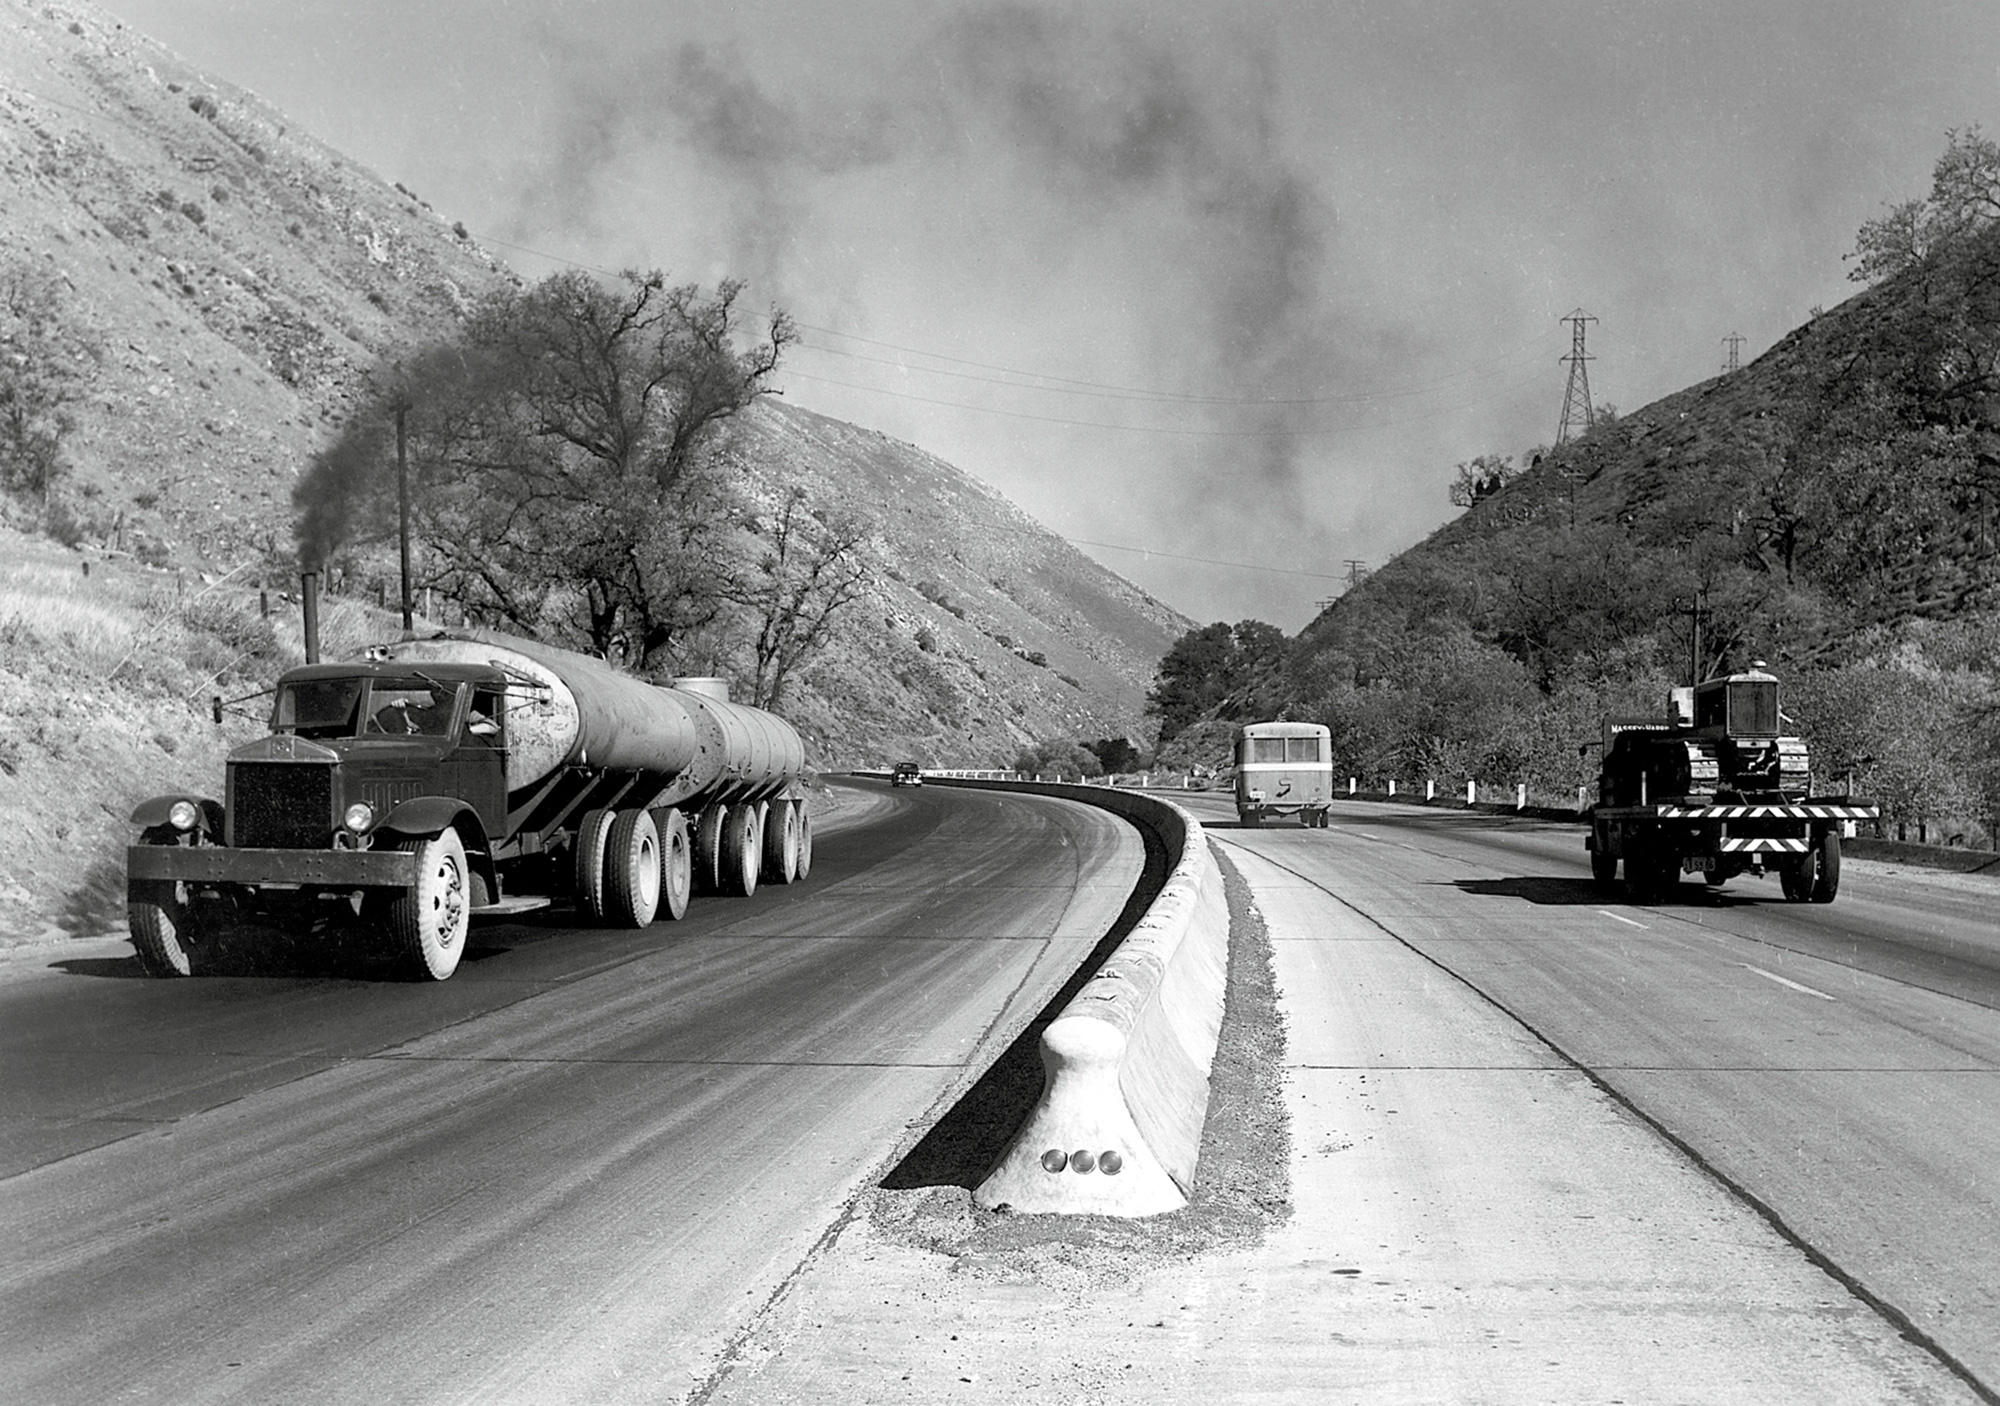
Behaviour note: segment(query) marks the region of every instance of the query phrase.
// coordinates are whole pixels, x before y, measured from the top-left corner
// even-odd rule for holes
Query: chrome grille
[[[333,815],[333,767],[321,764],[239,762],[230,764],[228,810],[232,846],[271,848],[320,848],[328,846],[336,821]]]

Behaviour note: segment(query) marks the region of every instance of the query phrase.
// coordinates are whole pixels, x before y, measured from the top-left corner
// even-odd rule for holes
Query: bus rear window
[[[1246,739],[1247,755],[1244,760],[1251,763],[1282,763],[1286,760],[1285,747],[1286,739],[1279,737],[1255,737]]]
[[[1325,759],[1320,755],[1320,743],[1317,737],[1293,737],[1285,739],[1287,762],[1297,764],[1317,763]]]

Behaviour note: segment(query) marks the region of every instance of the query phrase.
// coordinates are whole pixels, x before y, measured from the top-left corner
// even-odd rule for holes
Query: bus
[[[1317,724],[1275,721],[1243,725],[1237,733],[1235,748],[1235,799],[1240,823],[1247,827],[1260,826],[1266,817],[1297,815],[1307,828],[1326,828],[1332,792],[1332,770],[1329,728]]]

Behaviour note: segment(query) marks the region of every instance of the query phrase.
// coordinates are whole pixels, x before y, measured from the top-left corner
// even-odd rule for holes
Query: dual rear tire
[[[575,893],[578,906],[593,920],[617,927],[644,928],[663,915],[676,921],[685,914],[695,878],[694,843],[684,816],[678,809],[629,808],[624,810],[597,809],[587,812],[579,826],[574,848]]]
[[[1815,837],[1812,847],[1780,872],[1781,886],[1786,900],[1794,902],[1832,903],[1838,895],[1841,865],[1841,837],[1838,829],[1827,829]]]

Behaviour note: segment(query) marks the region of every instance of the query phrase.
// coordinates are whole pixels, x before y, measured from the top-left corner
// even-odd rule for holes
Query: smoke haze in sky
[[[493,241],[530,278],[561,265],[662,268],[674,279],[748,278],[753,303],[781,303],[806,329],[780,380],[790,401],[910,440],[982,477],[1110,566],[1197,618],[1305,623],[1354,559],[1378,565],[1446,519],[1454,464],[1485,452],[1520,454],[1552,438],[1564,388],[1567,311],[1591,312],[1592,390],[1626,411],[1715,373],[1735,332],[1747,360],[1850,291],[1841,257],[1883,203],[1923,192],[1947,128],[2000,124],[2000,26],[1982,0],[1658,4],[1161,0],[1150,5],[771,0],[257,3],[252,0],[111,0],[109,8],[221,76],[254,89],[332,142]]]

